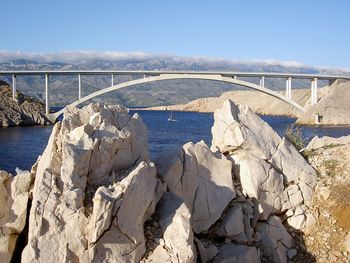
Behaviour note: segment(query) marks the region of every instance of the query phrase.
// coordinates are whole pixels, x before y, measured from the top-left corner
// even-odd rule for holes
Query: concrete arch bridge
[[[54,122],[64,111],[64,109],[52,114],[49,113],[49,75],[78,75],[78,99],[68,106],[77,106],[91,99],[106,93],[120,89],[142,84],[165,80],[186,79],[197,79],[215,81],[239,85],[245,87],[259,91],[272,96],[291,105],[303,113],[305,111],[304,107],[293,101],[291,94],[292,85],[292,79],[307,79],[311,80],[311,94],[310,101],[312,105],[317,104],[317,86],[318,80],[327,80],[333,82],[338,79],[345,79],[350,80],[350,77],[344,76],[301,74],[275,73],[259,72],[255,73],[239,72],[223,72],[201,71],[0,71],[0,76],[12,75],[12,85],[14,99],[16,92],[16,80],[18,76],[25,75],[45,75],[45,101],[46,115]],[[97,91],[83,97],[81,95],[81,75],[111,75],[111,86]],[[265,87],[265,78],[274,78],[285,79],[286,83],[286,89],[285,96],[269,88]],[[115,85],[114,84],[114,75],[140,75],[140,78]],[[240,79],[241,77],[248,78],[260,78],[259,85],[252,82]]]

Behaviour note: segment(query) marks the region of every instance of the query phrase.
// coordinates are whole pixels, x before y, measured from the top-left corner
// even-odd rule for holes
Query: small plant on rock
[[[323,161],[323,163],[322,163],[328,175],[329,176],[334,177],[336,175],[338,166],[339,165],[339,161],[336,159],[331,159]]]
[[[301,149],[305,148],[305,143],[304,139],[302,135],[302,132],[300,127],[296,127],[293,125],[291,125],[287,127],[286,132],[286,137],[295,147],[298,151],[303,150]]]

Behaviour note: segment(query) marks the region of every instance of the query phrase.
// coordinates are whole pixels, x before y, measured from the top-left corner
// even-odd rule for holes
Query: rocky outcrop
[[[304,229],[315,221],[309,209],[317,179],[316,171],[307,163],[290,142],[279,137],[269,126],[247,107],[235,104],[228,100],[214,115],[215,122],[212,129],[213,139],[211,151],[203,142],[195,144],[190,143],[183,146],[181,150],[165,153],[155,161],[159,175],[168,186],[168,190],[183,198],[192,213],[192,223],[195,236],[195,241],[201,262],[245,262],[258,262],[262,259],[271,262],[286,262],[296,255],[296,245],[293,238],[281,222],[285,222],[290,229]],[[200,227],[196,226],[195,215],[200,211],[201,218],[206,218],[208,214],[214,216],[214,221],[202,221]],[[211,200],[216,200],[219,211],[215,214],[211,210]],[[225,245],[216,243],[219,239],[224,240]],[[223,178],[231,178],[225,182]],[[232,168],[226,162],[231,162]],[[201,204],[197,209],[196,203]],[[205,187],[205,191],[200,190]]]
[[[232,164],[225,156],[219,153],[215,155],[210,150],[203,141],[196,144],[190,143],[184,145],[180,151],[162,155],[156,162],[159,174],[162,179],[167,185],[169,191],[182,198],[190,211],[192,215],[192,226],[195,233],[199,233],[208,230],[220,217],[223,211],[228,204],[235,196],[235,191],[233,185],[231,174],[231,170]]]
[[[214,262],[219,263],[240,262],[246,262],[257,263],[261,262],[260,259],[260,254],[258,250],[254,247],[242,245],[228,244],[224,244],[221,248],[219,252],[215,258]]]
[[[272,215],[266,223],[259,222],[257,225],[257,233],[261,241],[259,246],[261,249],[265,259],[269,262],[288,262],[289,256],[293,251],[297,251],[293,248],[295,247],[294,241],[291,235],[287,231],[283,225],[280,218]]]
[[[147,144],[147,129],[138,115],[129,116],[126,108],[105,104],[91,104],[81,109],[72,108],[66,110],[63,121],[55,125],[45,151],[26,178],[31,179],[35,175],[34,186],[30,188],[31,180],[19,191],[13,191],[24,196],[19,209],[13,200],[19,199],[16,194],[9,198],[0,196],[6,209],[0,216],[0,225],[9,228],[19,217],[21,224],[12,231],[22,232],[24,226],[26,202],[31,199],[31,205],[28,222],[28,242],[22,253],[22,262],[198,262],[286,262],[296,254],[297,245],[288,231],[293,228],[303,229],[312,221],[308,210],[317,179],[314,171],[287,140],[281,138],[249,108],[228,101],[214,114],[213,141],[211,149],[204,142],[188,143],[177,149],[161,154],[154,163],[150,162]],[[9,188],[17,189],[21,175],[17,175],[11,184],[6,174],[3,185],[7,190],[0,193],[9,193]],[[10,261],[14,242],[6,241],[7,247],[0,250]]]
[[[27,216],[27,210],[29,199],[29,193],[33,181],[33,177],[31,173],[27,172],[20,173],[14,176],[4,171],[0,171],[0,248],[0,254],[1,262],[6,263],[11,261],[14,252],[20,235],[25,227]]]
[[[338,80],[324,90],[322,96],[318,98],[318,103],[314,105],[309,105],[305,113],[299,116],[296,122],[298,124],[315,124],[315,115],[319,115],[319,125],[339,125],[350,124],[350,106],[349,102],[350,92],[350,82],[343,80]]]
[[[74,109],[67,110],[63,122],[55,125],[47,146],[38,164],[33,192],[33,204],[30,212],[29,227],[29,238],[28,243],[22,255],[22,262],[69,262],[77,260],[87,262],[111,262],[117,258],[121,262],[138,262],[145,252],[145,239],[143,233],[143,224],[154,211],[155,206],[162,194],[162,185],[156,177],[156,168],[149,161],[147,146],[146,129],[143,123],[137,114],[130,118],[125,108],[114,106],[93,104],[80,110]]]
[[[274,132],[268,124],[261,119],[246,106],[236,105],[230,101],[226,101],[221,109],[217,110],[214,115],[215,122],[212,131],[213,136],[212,147],[213,150],[217,149],[223,153],[229,155],[233,162],[242,187],[243,193],[247,196],[257,199],[260,205],[261,219],[267,220],[271,214],[277,214],[286,212],[287,220],[290,226],[300,229],[306,226],[313,216],[306,213],[307,208],[310,204],[317,181],[316,171],[312,168],[298,152],[291,143],[284,138],[282,139]]]
[[[183,200],[171,192],[166,192],[160,201],[158,208],[159,222],[163,237],[157,246],[142,262],[160,262],[158,263],[167,262],[195,262],[196,256],[196,251],[194,245],[194,237],[190,222],[191,214]]]
[[[45,114],[44,105],[40,102],[30,97],[25,96],[17,91],[16,100],[13,100],[12,95],[12,91],[8,84],[0,81],[0,127],[14,126],[35,125],[47,125],[51,124],[50,120],[46,118]]]

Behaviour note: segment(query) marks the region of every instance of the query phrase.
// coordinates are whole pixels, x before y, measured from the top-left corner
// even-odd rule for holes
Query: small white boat
[[[170,110],[170,114],[168,120],[168,121],[175,122],[176,120],[173,116],[172,110],[171,112]]]

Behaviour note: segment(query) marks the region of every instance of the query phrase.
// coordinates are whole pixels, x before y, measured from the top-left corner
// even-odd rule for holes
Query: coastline
[[[296,124],[306,126],[324,126],[337,127],[342,126],[346,127],[350,125],[350,105],[347,100],[350,96],[350,82],[337,80],[332,85],[324,87],[318,89],[318,103],[314,105],[310,105],[310,89],[296,89],[292,90],[292,100],[305,108],[305,112],[302,113],[292,106],[271,96],[258,91],[246,90],[229,91],[224,93],[218,97],[211,97],[203,98],[191,101],[185,104],[162,106],[143,108],[142,110],[180,111],[197,112],[212,112],[221,107],[224,101],[228,99],[233,101],[234,103],[248,106],[256,113],[262,115],[279,116],[296,118]],[[314,120],[317,115],[318,121]],[[282,94],[285,92],[279,92]]]

